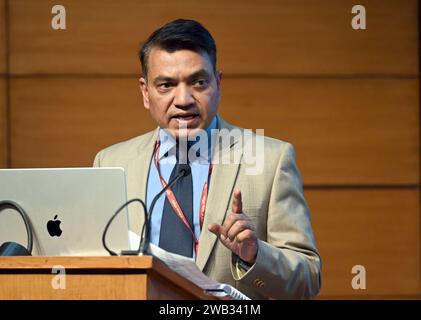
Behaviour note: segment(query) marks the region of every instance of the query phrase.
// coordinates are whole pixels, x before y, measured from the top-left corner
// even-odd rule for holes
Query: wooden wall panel
[[[11,135],[12,147],[12,167],[36,167],[91,166],[95,155],[99,150],[111,144],[124,140],[155,127],[147,112],[142,105],[137,79],[126,80],[114,79],[12,79],[11,99],[12,109],[11,116],[13,125]]]
[[[418,190],[402,189],[376,190],[306,190],[305,194],[311,210],[312,223],[318,245],[323,261],[323,282],[320,298],[326,297],[405,296],[421,295],[420,232],[420,195]],[[363,265],[366,269],[366,290],[352,290],[351,281],[354,275],[351,271],[354,265]]]
[[[305,184],[407,184],[419,182],[419,161],[418,80],[378,80],[356,79],[342,80],[326,79],[237,79],[224,81],[222,85],[222,100],[221,113],[227,120],[247,128],[264,128],[267,135],[292,142],[296,148],[298,160]]]
[[[5,11],[5,2],[4,0],[0,0],[0,75],[6,73],[6,36]]]
[[[10,1],[11,13],[11,69],[13,74],[43,73],[122,74],[138,74],[139,68],[136,54],[139,46],[154,29],[169,21],[180,17],[198,19],[209,29],[218,42],[220,67],[228,74],[279,74],[300,75],[366,74],[397,74],[414,75],[418,74],[417,44],[419,40],[417,30],[417,0],[394,1],[372,0],[358,1],[367,8],[367,28],[364,32],[351,29],[351,8],[356,4],[354,0],[339,1],[329,0],[321,3],[310,0],[261,0],[258,4],[253,0],[230,2],[220,0],[199,3],[193,0],[177,1],[162,0],[130,1],[64,0],[60,2],[67,10],[67,31],[54,31],[51,27],[51,8],[57,2],[52,0],[25,1],[25,0]]]
[[[7,155],[8,151],[7,142],[7,119],[6,98],[5,85],[5,81],[4,77],[0,77],[0,168],[7,168]]]
[[[418,183],[419,175],[418,102],[417,81],[413,80],[322,80],[316,81],[303,79],[287,80],[261,79],[257,80],[227,79],[222,84],[222,105],[220,111],[231,122],[251,129],[264,128],[265,134],[290,141],[296,146],[298,162],[302,172],[305,184],[369,184]],[[136,79],[12,79],[12,163],[13,167],[64,165],[89,165],[94,150],[153,128],[152,121],[143,107]]]

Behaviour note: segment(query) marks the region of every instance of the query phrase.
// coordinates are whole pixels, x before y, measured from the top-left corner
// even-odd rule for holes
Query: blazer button
[[[254,285],[258,288],[262,288],[265,284],[265,282],[259,278],[256,278],[253,282]]]

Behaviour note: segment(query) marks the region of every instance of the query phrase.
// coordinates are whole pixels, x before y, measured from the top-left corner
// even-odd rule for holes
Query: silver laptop
[[[12,200],[20,205],[26,211],[34,230],[34,241],[32,255],[53,256],[102,256],[109,255],[102,245],[102,234],[108,221],[118,208],[126,202],[126,186],[124,168],[61,168],[59,169],[0,169],[0,200]],[[13,241],[27,247],[27,236],[24,223],[17,211],[6,209],[0,212],[0,245],[5,242]],[[107,244],[109,248],[117,253],[129,249],[128,236],[128,220],[127,210],[123,210],[113,221],[107,234]]]

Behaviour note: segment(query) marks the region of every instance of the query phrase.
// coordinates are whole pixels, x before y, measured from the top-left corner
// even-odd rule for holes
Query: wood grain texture
[[[376,297],[421,296],[420,257],[420,195],[419,190],[392,189],[388,190],[309,190],[305,192],[312,214],[312,223],[318,245],[322,258],[322,288],[319,298],[328,297]],[[353,290],[351,283],[352,279],[355,275],[350,272],[355,265],[363,265],[366,270],[366,290]]]
[[[8,146],[8,131],[7,127],[8,125],[6,99],[6,86],[5,88],[6,81],[4,77],[0,77],[0,168],[7,168]]]
[[[264,128],[266,135],[291,142],[296,148],[298,163],[302,173],[304,183],[308,185],[329,184],[410,184],[419,182],[419,100],[417,80],[379,80],[357,79],[340,80],[330,79],[238,79],[222,82],[222,104],[220,112],[228,121],[247,128]]]
[[[150,269],[156,267],[156,263],[151,256],[143,257],[122,256],[118,257],[98,256],[93,257],[89,256],[70,256],[72,257],[60,256],[55,257],[49,256],[18,257],[14,257],[0,258],[0,270],[26,270],[33,269],[42,270],[46,272],[50,271],[54,265],[60,265],[65,266],[66,269],[71,270],[123,270],[129,269],[138,270]],[[159,267],[158,268],[163,266],[158,263]]]
[[[230,2],[220,0],[199,3],[192,0],[175,1],[159,0],[133,1],[91,0],[84,1],[66,0],[59,2],[67,9],[67,30],[57,31],[51,28],[51,8],[57,2],[50,0],[28,1],[16,0],[10,2],[11,22],[11,70],[13,74],[41,73],[46,74],[138,74],[140,69],[137,57],[138,48],[152,31],[167,22],[180,17],[198,19],[208,28],[216,40],[219,50],[219,66],[226,74],[273,74],[306,75],[395,74],[418,75],[418,63],[417,0],[392,1],[372,0],[358,1],[367,9],[367,30],[355,30],[351,27],[353,0],[338,1],[334,0],[319,2],[308,0],[273,0]]]
[[[265,79],[226,79],[222,84],[222,102],[220,113],[230,122],[248,128],[265,128],[265,134],[292,142],[296,148],[298,163],[305,185],[320,184],[411,184],[419,182],[418,82],[414,80],[353,80]],[[155,127],[148,113],[143,107],[136,79],[85,79],[81,78],[65,79],[13,79],[11,89],[12,115],[12,167],[90,166],[97,151],[106,146],[142,133]]]
[[[5,4],[5,0],[0,0],[0,75],[5,74],[6,72],[6,27]]]
[[[13,274],[0,274],[0,282],[2,285],[0,289],[0,295],[3,300],[71,300],[109,300],[127,299],[144,300],[146,296],[146,274],[112,274],[114,275],[100,274],[94,275],[74,274],[66,275],[66,290],[53,289],[52,284],[55,274],[23,274],[19,275]]]
[[[43,79],[29,80],[12,80],[12,121],[13,167],[91,166],[96,152],[109,145],[132,137],[155,127],[147,111],[143,108],[137,80],[103,79]]]
[[[168,268],[161,262],[149,256],[144,257],[14,257],[8,258],[0,257],[0,299],[138,299],[217,299],[207,294],[200,288]],[[65,290],[53,289],[52,282],[56,274],[52,274],[52,268],[65,268]]]

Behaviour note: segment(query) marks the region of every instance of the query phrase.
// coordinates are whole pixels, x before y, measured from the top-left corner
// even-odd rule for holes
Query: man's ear
[[[143,98],[143,102],[145,109],[149,110],[150,107],[149,102],[149,94],[146,80],[142,77],[139,80],[139,85]]]
[[[218,70],[217,72],[216,70],[216,79],[218,91],[220,89],[220,85],[222,78],[222,71]]]

